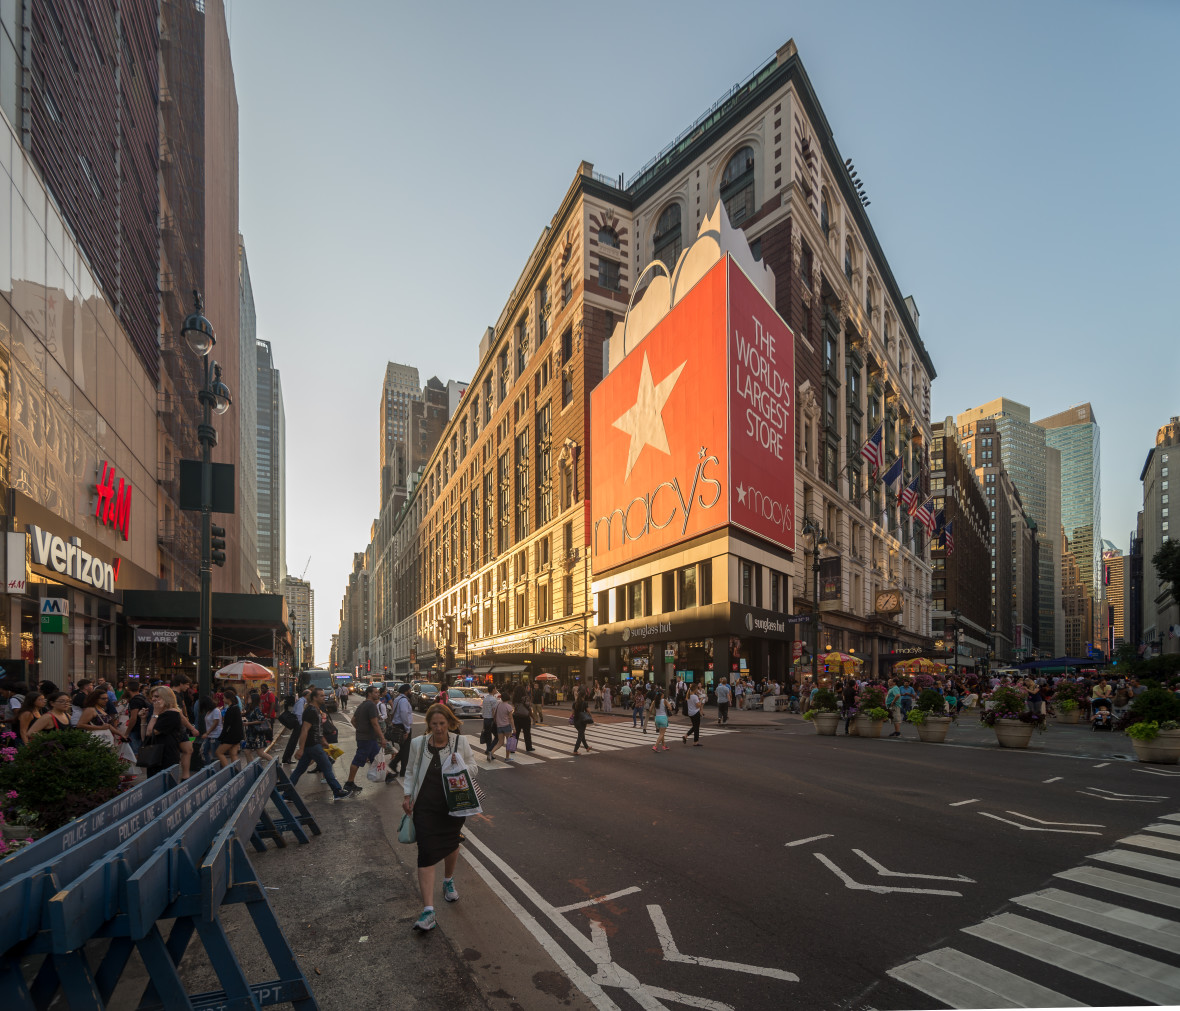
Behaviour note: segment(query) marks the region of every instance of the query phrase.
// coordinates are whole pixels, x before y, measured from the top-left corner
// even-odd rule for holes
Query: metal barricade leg
[[[109,1001],[119,981],[121,975],[134,949],[134,941],[125,937],[113,937],[95,975],[95,979],[104,1004]]]
[[[13,1011],[33,1011],[37,1007],[21,973],[19,963],[15,958],[0,958],[0,1006]]]
[[[103,1011],[105,1005],[86,958],[84,950],[80,949],[64,954],[53,954],[48,957],[52,962],[70,1011]]]
[[[151,980],[139,1007],[146,1007],[162,1005],[172,1011],[193,1011],[193,1006],[178,973],[176,962],[160,934],[158,925],[153,924],[147,935],[138,941],[138,948]],[[183,921],[178,920],[173,931],[173,937]],[[192,926],[190,921],[187,925],[187,933],[191,938]],[[156,1000],[149,1000],[149,992],[155,996]],[[188,937],[184,937],[186,947]]]
[[[311,830],[311,833],[317,836],[321,834],[321,830],[287,774],[281,766],[277,769],[276,786],[272,796],[277,795],[294,806],[299,813],[297,821]],[[284,807],[277,804],[281,812]]]
[[[251,988],[236,954],[232,949],[220,917],[209,920],[197,920],[197,929],[211,964],[224,990],[225,996],[225,1007],[234,1011],[260,1011],[260,1005]]]

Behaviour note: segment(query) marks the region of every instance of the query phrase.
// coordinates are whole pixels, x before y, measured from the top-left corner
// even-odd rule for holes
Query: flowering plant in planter
[[[816,694],[815,699],[811,701],[809,709],[802,717],[806,720],[813,720],[816,715],[829,712],[834,713],[838,711],[838,705],[836,697],[830,690],[820,689]]]
[[[985,698],[985,702],[992,702],[991,707],[984,710],[980,717],[980,723],[993,728],[999,719],[1010,719],[1034,725],[1038,731],[1043,732],[1046,728],[1046,717],[1042,714],[1033,713],[1026,708],[1028,693],[1025,689],[1014,686],[1001,685]]]
[[[1055,708],[1063,712],[1069,712],[1075,710],[1088,701],[1089,695],[1083,685],[1072,681],[1061,681],[1053,688],[1052,703]]]
[[[907,721],[917,726],[923,725],[929,716],[949,716],[953,721],[957,715],[953,712],[945,713],[945,698],[933,689],[925,689],[920,693],[914,707],[906,716]]]
[[[863,689],[856,698],[855,715],[864,715],[875,721],[882,721],[888,718],[889,713],[884,704],[884,694],[880,688],[874,686],[870,686]]]
[[[1155,739],[1161,731],[1174,730],[1180,727],[1180,723],[1174,720],[1158,721],[1153,720],[1137,722],[1132,724],[1126,728],[1126,735],[1134,739],[1144,741],[1150,741]]]
[[[1180,720],[1180,699],[1175,692],[1165,688],[1153,687],[1134,698],[1127,712],[1120,722],[1120,729],[1124,729],[1130,737],[1141,740],[1151,740],[1158,735],[1159,730],[1175,729],[1176,721]],[[1145,724],[1156,724],[1154,729],[1147,737],[1148,731],[1135,731],[1135,728]]]

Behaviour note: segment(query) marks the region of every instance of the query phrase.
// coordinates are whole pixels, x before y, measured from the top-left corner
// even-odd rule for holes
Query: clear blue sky
[[[433,4],[228,0],[240,119],[240,221],[250,260],[261,337],[271,340],[283,380],[287,419],[288,566],[298,575],[306,559],[317,598],[317,660],[326,660],[353,551],[363,550],[378,506],[378,398],[386,360],[415,364],[424,377],[467,378],[477,363],[478,337],[495,321],[532,247],[584,158],[605,174],[629,176],[720,96],[793,37],[845,157],[852,157],[871,201],[869,215],[902,290],[918,301],[922,334],[939,374],[932,399],[935,419],[1003,394],[1031,406],[1034,420],[1088,399],[1102,429],[1103,536],[1125,548],[1140,502],[1139,471],[1159,425],[1180,411],[1180,355],[1174,304],[1180,291],[1180,203],[1177,196],[1180,5],[1169,0],[1127,0],[1117,3],[759,3]]]

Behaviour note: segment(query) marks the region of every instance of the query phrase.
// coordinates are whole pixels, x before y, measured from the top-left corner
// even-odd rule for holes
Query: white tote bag
[[[368,780],[375,783],[383,783],[388,772],[387,757],[384,751],[380,751],[370,764],[366,774]]]

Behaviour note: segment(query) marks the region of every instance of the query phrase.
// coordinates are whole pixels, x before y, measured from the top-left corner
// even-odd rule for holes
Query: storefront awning
[[[520,673],[526,670],[525,665],[515,664],[503,664],[501,665],[496,665],[491,669],[490,673],[501,674]]]

